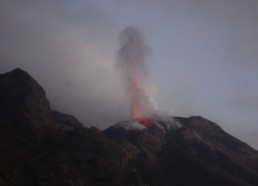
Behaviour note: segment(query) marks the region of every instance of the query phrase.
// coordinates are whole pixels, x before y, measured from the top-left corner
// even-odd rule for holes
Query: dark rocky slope
[[[44,91],[30,75],[20,69],[0,75],[0,185],[7,186],[68,186],[101,185],[105,186],[118,185],[133,185],[137,186],[150,185],[170,185],[177,186],[198,185],[213,186],[258,185],[258,152],[242,142],[223,131],[218,125],[201,117],[182,118],[178,117],[165,118],[153,117],[151,127],[143,129],[128,128],[129,122],[122,122],[103,131],[93,128],[86,128],[73,116],[51,110]]]
[[[75,186],[88,185],[125,185],[124,183],[131,181],[137,185],[141,184],[138,178],[132,173],[127,173],[126,165],[122,165],[124,161],[123,156],[124,152],[120,146],[108,138],[99,130],[95,128],[87,128],[82,126],[81,123],[72,116],[51,110],[47,99],[43,90],[31,76],[20,69],[16,69],[13,71],[0,76],[0,185],[7,186],[60,186],[71,185]]]
[[[152,119],[153,123],[151,127],[142,130],[126,129],[126,122],[112,126],[104,131],[111,139],[122,145],[126,149],[131,160],[131,164],[140,176],[144,183],[151,185],[217,185],[258,185],[258,173],[257,169],[258,161],[258,152],[242,142],[223,131],[218,125],[202,117],[193,117],[187,118],[172,117],[168,118],[156,118]]]

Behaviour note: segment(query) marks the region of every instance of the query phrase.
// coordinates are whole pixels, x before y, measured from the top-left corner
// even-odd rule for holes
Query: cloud
[[[126,99],[124,96],[123,84],[120,80],[120,75],[116,67],[116,39],[118,32],[115,24],[106,12],[93,3],[79,4],[79,6],[71,2],[57,1],[37,1],[23,0],[22,2],[18,1],[1,1],[0,6],[2,28],[0,32],[1,43],[0,44],[0,68],[2,72],[18,67],[25,69],[39,81],[46,91],[49,99],[53,108],[61,111],[70,113],[75,115],[87,125],[95,125],[101,128],[106,127],[114,122],[127,117]]]

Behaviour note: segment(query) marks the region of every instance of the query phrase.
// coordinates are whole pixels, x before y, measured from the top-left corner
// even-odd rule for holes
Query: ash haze
[[[122,32],[120,36],[120,48],[118,52],[118,66],[120,67],[123,80],[125,86],[126,94],[129,98],[130,103],[129,114],[131,119],[135,120],[148,117],[154,113],[153,105],[150,100],[153,100],[152,95],[147,94],[151,91],[145,89],[146,76],[144,77],[146,69],[145,68],[145,63],[146,59],[149,49],[145,43],[145,39],[143,34],[139,30],[137,27],[130,25],[124,30]]]
[[[128,119],[128,99],[121,79],[122,75],[116,64],[119,47],[118,37],[122,30],[129,25],[137,25],[146,37],[146,42],[153,52],[146,62],[148,69],[148,76],[151,81],[149,91],[155,98],[161,110],[171,115],[182,116],[200,115],[217,123],[228,132],[258,149],[258,20],[258,0],[161,0],[157,1],[151,0],[80,0],[76,1],[68,0],[0,0],[0,74],[18,67],[30,73],[45,89],[53,109],[73,114],[88,126],[93,125],[103,129],[122,119]]]

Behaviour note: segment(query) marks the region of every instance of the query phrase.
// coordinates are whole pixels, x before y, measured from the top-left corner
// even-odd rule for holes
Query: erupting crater
[[[134,120],[138,121],[137,122],[145,126],[146,127],[150,127],[153,123],[150,119],[146,118],[139,118]]]

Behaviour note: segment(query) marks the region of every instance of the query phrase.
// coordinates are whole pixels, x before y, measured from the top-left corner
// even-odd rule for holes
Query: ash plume
[[[123,30],[120,36],[120,49],[118,52],[118,65],[120,66],[125,82],[127,92],[130,99],[130,103],[129,116],[134,120],[138,120],[147,117],[153,109],[153,107],[147,92],[144,89],[146,83],[145,82],[146,69],[145,60],[149,53],[149,47],[145,43],[145,39],[143,33],[139,31],[137,27],[132,26],[128,26],[125,30]]]

